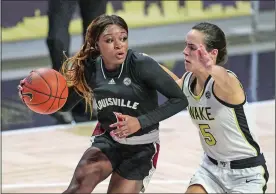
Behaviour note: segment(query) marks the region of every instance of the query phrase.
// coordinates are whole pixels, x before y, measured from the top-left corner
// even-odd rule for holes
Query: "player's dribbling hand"
[[[204,46],[202,44],[198,47],[197,52],[197,57],[199,62],[204,66],[207,71],[210,70],[211,70],[213,63],[213,61],[211,57]]]
[[[23,103],[25,103],[22,96],[22,90],[23,90],[22,86],[24,85],[25,81],[25,79],[21,80],[20,81],[20,82],[18,86],[17,85],[18,93],[18,94]]]
[[[130,135],[138,131],[141,127],[140,123],[136,117],[133,117],[128,115],[118,114],[116,113],[118,120],[117,122],[110,125],[111,128],[115,128],[117,129],[113,130],[114,135],[115,135],[120,138],[125,138]]]

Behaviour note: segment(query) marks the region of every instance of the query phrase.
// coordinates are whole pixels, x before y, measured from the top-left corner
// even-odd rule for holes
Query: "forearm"
[[[150,112],[144,115],[139,116],[138,119],[140,123],[142,129],[160,122],[170,117],[183,110],[187,107],[188,103],[187,99],[184,97],[182,98],[172,98],[170,99],[166,102],[153,111]]]
[[[136,70],[141,79],[148,87],[157,91],[163,95],[168,99],[165,103],[153,110],[144,115],[139,116],[138,119],[140,123],[142,129],[155,124],[159,123],[159,122],[168,118],[183,110],[187,107],[188,103],[186,96],[184,95],[182,91],[176,83],[172,78],[163,67],[151,58],[145,58],[144,62],[136,66]]]
[[[75,106],[82,100],[82,97],[75,91],[73,87],[69,87],[69,92],[67,100],[63,107],[58,111],[64,112],[69,111]]]

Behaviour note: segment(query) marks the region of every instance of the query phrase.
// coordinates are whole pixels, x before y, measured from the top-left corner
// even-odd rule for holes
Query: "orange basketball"
[[[32,71],[29,76],[25,78],[25,82],[22,87],[23,88],[22,93],[22,97],[26,105],[33,111],[40,114],[51,114],[59,110],[66,102],[68,95],[68,89],[65,78],[63,77],[61,73],[49,68],[41,68]]]

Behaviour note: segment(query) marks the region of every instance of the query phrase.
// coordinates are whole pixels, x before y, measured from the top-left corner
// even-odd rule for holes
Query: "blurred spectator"
[[[157,4],[158,8],[159,6],[160,13],[163,17],[165,15],[164,10],[162,3],[162,1],[160,0],[145,0],[144,9],[144,13],[147,17],[148,13],[148,9],[151,4]]]
[[[19,23],[24,22],[24,18],[27,17],[34,17],[35,10],[39,10],[40,14],[40,16],[42,16],[46,15],[47,10],[47,1],[37,1],[25,0],[23,1],[1,1],[1,27],[8,28],[16,27]],[[12,12],[13,14],[10,13]]]
[[[226,7],[231,6],[232,6],[236,9],[237,8],[236,1],[232,1],[226,0],[228,1],[205,1],[207,0],[203,1],[203,8],[204,10],[210,7],[210,6],[220,4],[222,7],[223,11],[226,11]]]
[[[52,64],[52,68],[58,71],[60,70],[62,63],[64,59],[63,51],[65,51],[67,55],[70,55],[69,47],[70,43],[69,24],[78,5],[80,9],[80,14],[82,19],[83,35],[83,40],[88,26],[94,18],[106,12],[106,8],[107,0],[102,0],[98,1],[94,0],[48,0],[48,26],[49,28],[48,33],[47,40],[46,40]],[[72,121],[81,122],[89,120],[89,115],[85,113],[85,105],[83,101],[76,106],[72,109],[72,113],[62,113],[58,112],[52,115],[57,119],[58,123],[62,124],[67,123],[71,123]]]
[[[178,4],[179,8],[181,8],[185,7],[186,0],[178,0]]]
[[[117,1],[112,1],[110,0],[111,6],[112,6],[115,13],[119,11],[123,11],[124,10],[123,3],[125,1],[121,0]]]

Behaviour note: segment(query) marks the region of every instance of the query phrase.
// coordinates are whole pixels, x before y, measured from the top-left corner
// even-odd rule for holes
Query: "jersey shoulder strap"
[[[185,72],[183,76],[182,90],[186,96],[187,94],[188,96],[188,92],[189,82],[192,75],[192,72]]]

